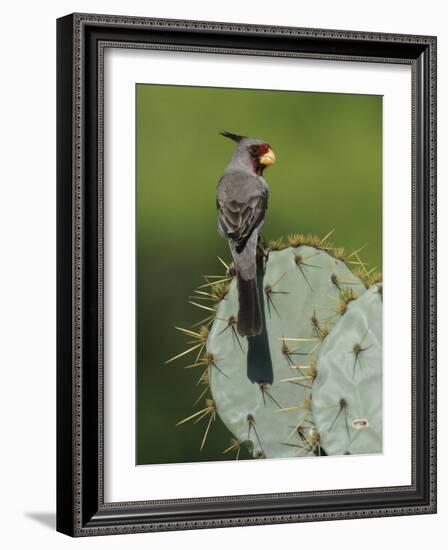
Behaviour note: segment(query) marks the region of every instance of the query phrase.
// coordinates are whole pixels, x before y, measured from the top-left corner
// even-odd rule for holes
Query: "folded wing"
[[[218,216],[221,229],[226,237],[234,242],[238,254],[242,251],[253,232],[260,224],[263,221],[268,202],[268,195],[267,190],[263,185],[260,178],[247,175],[234,174],[230,174],[223,177],[220,182],[218,187],[217,200]]]

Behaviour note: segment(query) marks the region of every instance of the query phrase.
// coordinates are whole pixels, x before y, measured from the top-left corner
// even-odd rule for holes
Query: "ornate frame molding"
[[[57,530],[73,536],[85,536],[180,529],[188,529],[432,513],[436,511],[436,37],[193,21],[157,19],[87,14],[74,14],[58,20],[58,521]],[[141,48],[210,53],[314,58],[335,60],[410,64],[412,68],[413,271],[412,276],[413,299],[412,482],[410,486],[367,489],[157,501],[104,503],[102,427],[103,349],[103,255],[103,56],[105,47]],[[86,318],[86,304],[97,312],[93,322]],[[310,503],[311,512],[303,510],[304,498]],[[97,116],[97,125],[91,124],[92,112]],[[92,413],[96,422],[87,421]]]

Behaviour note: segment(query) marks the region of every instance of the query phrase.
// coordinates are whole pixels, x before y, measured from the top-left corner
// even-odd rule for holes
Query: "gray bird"
[[[256,279],[257,266],[256,261],[257,244],[268,204],[269,187],[263,177],[264,168],[275,163],[276,158],[269,145],[261,140],[237,135],[227,132],[219,132],[224,136],[239,144],[232,158],[226,167],[217,187],[218,230],[220,234],[228,240],[233,258],[237,280],[239,307],[237,328],[240,336],[255,336],[261,333],[263,325]]]

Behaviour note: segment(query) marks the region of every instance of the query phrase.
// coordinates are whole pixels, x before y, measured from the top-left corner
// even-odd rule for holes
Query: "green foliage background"
[[[185,370],[181,362],[164,366],[167,359],[185,349],[185,338],[174,329],[175,325],[186,327],[201,319],[201,312],[186,302],[192,290],[202,283],[202,275],[222,272],[217,256],[230,260],[227,243],[218,236],[215,205],[216,184],[236,145],[219,135],[219,129],[263,139],[269,143],[277,156],[277,163],[264,173],[270,187],[270,202],[263,233],[266,239],[273,239],[296,232],[325,234],[335,227],[334,243],[350,250],[367,244],[362,256],[368,263],[381,269],[382,245],[382,98],[378,96],[163,86],[141,84],[136,89],[137,194],[137,464],[220,460],[233,458],[221,453],[229,444],[230,434],[218,419],[212,427],[205,448],[199,451],[204,425],[188,423],[176,428],[176,422],[193,413],[193,404],[201,389],[195,385],[200,372],[194,369]]]

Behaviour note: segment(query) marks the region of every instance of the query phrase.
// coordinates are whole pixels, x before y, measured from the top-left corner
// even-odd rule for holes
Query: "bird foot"
[[[265,248],[263,243],[259,240],[258,244],[257,245],[257,255],[256,253],[257,261],[257,265],[261,267],[263,272],[264,274],[266,270],[266,266],[269,254],[269,249]]]

